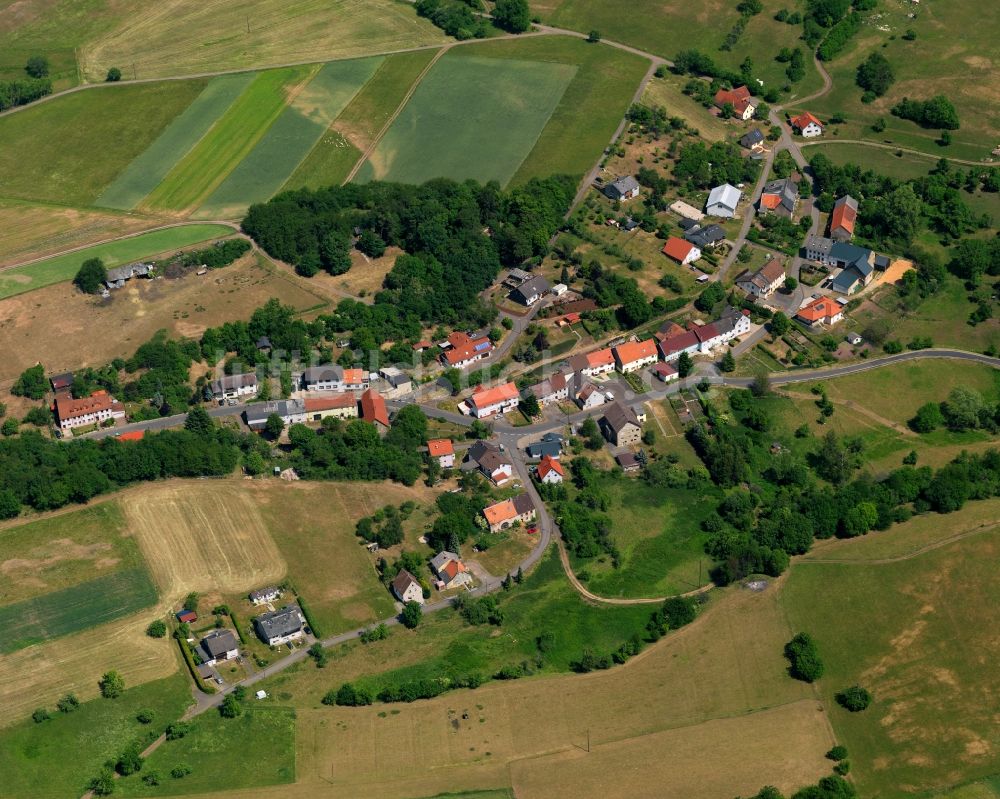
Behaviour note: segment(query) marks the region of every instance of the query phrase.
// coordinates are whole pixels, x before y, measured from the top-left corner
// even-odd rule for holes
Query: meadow
[[[298,92],[256,144],[209,197],[198,211],[201,218],[236,218],[243,215],[250,204],[265,201],[277,192],[319,141],[329,126],[378,69],[383,59],[375,58],[333,62],[324,65],[302,90]]]
[[[407,53],[394,54],[383,58],[374,74],[336,118],[333,123],[288,179],[282,188],[287,190],[305,187],[312,188],[341,184],[380,130],[403,101],[411,87],[438,51],[431,49]]]
[[[991,667],[1000,653],[991,621],[1000,590],[994,565],[1000,552],[1000,531],[993,527],[948,544],[885,561],[799,562],[793,565],[782,593],[782,603],[794,628],[810,632],[816,640],[827,670],[818,687],[839,740],[849,748],[853,775],[861,795],[895,797],[940,790],[996,774],[1000,766],[996,753],[996,727],[991,698],[1000,688],[996,670]],[[864,713],[849,714],[834,703],[834,693],[856,683],[870,689],[875,700]],[[872,536],[905,535],[904,525]],[[941,534],[962,520],[949,518],[947,524],[939,524]]]
[[[152,144],[166,127],[194,101],[207,85],[205,79],[133,85],[115,85],[70,94],[0,118],[0,197],[45,201],[66,205],[90,205],[113,182],[123,169]]]
[[[54,699],[67,693],[73,686],[68,684],[46,704],[54,718],[42,724],[36,724],[23,713],[10,722],[14,725],[0,731],[0,766],[5,778],[0,784],[0,795],[6,799],[21,799],[26,796],[53,799],[82,795],[90,778],[95,776],[105,761],[118,756],[129,742],[144,740],[150,729],[135,719],[140,709],[152,710],[154,717],[153,728],[158,731],[180,716],[192,701],[187,676],[177,675],[138,686],[126,685],[126,692],[114,701],[99,698],[84,702],[73,713],[65,714],[55,711]]]
[[[80,58],[85,75],[91,80],[102,80],[109,66],[133,67],[138,78],[169,76],[273,66],[299,62],[319,62],[442,43],[447,37],[429,22],[417,16],[411,6],[392,0],[291,0],[250,0],[237,6],[216,0],[194,3],[189,0],[167,0],[154,6],[146,5],[122,15],[114,28],[92,38],[82,49]]]
[[[122,171],[115,180],[96,200],[98,206],[127,210],[132,209],[160,183],[172,167],[199,142],[255,78],[255,73],[248,72],[213,78],[191,104],[169,124],[155,141]]]
[[[442,58],[421,81],[413,95],[357,175],[360,182],[383,179],[418,184],[435,177],[474,178],[483,182],[494,180],[506,185],[535,143],[576,71],[574,66],[506,59],[492,59],[456,54]],[[483,134],[503,129],[503,136]]]
[[[141,203],[140,208],[187,212],[201,204],[253,148],[280,115],[288,100],[288,93],[298,91],[312,76],[317,68],[291,67],[259,73],[199,142],[178,162],[173,166],[160,183]]]
[[[211,224],[194,224],[174,227],[143,233],[127,238],[89,247],[22,266],[0,271],[0,300],[74,278],[84,260],[100,257],[108,268],[174,251],[178,249],[206,241],[232,235],[233,230],[226,226]]]

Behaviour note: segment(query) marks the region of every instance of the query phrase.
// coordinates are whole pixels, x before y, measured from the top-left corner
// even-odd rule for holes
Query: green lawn
[[[183,738],[166,742],[151,754],[140,773],[118,781],[116,792],[124,796],[140,797],[215,792],[223,782],[227,790],[244,789],[291,783],[295,781],[295,715],[292,709],[272,707],[251,697],[246,700],[243,713],[234,719],[224,719],[213,709],[190,721],[190,730]],[[188,766],[192,772],[179,780],[170,776],[171,769],[182,764]],[[160,785],[150,786],[142,782],[142,776],[154,771],[160,775]]]
[[[357,176],[361,182],[379,179],[416,183],[439,177],[507,183],[530,151],[577,70],[574,65],[478,57],[457,52],[441,59],[420,83],[413,95]]]
[[[638,479],[609,477],[601,481],[599,488],[611,498],[607,515],[611,518],[614,541],[621,553],[621,567],[614,569],[608,556],[586,561],[573,558],[574,571],[588,573],[587,588],[599,595],[611,597],[637,597],[664,596],[689,591],[707,582],[712,561],[703,551],[708,535],[701,530],[701,521],[713,514],[723,495],[715,490],[699,491],[653,487]]]
[[[1000,673],[993,666],[1000,653],[1000,641],[995,634],[995,609],[1000,601],[1000,583],[995,566],[1000,550],[1000,533],[994,529],[909,559],[886,564],[795,563],[782,590],[782,601],[794,630],[809,632],[817,641],[827,672],[817,684],[838,739],[849,748],[853,776],[861,796],[903,797],[946,788],[995,774],[1000,770],[994,697],[1000,689]],[[851,714],[834,704],[833,694],[857,682],[872,691],[875,701],[866,712]],[[950,516],[940,516],[939,524],[948,525]]]
[[[327,63],[282,112],[253,148],[208,198],[197,214],[204,218],[234,218],[242,216],[249,204],[265,201],[277,192],[308,155],[332,122],[373,75],[383,61],[380,57]]]
[[[95,257],[100,257],[108,268],[137,260],[143,259],[209,240],[231,235],[233,231],[228,227],[210,224],[192,224],[155,231],[87,248],[20,267],[0,272],[0,299],[72,279],[83,261]]]
[[[133,208],[160,183],[173,166],[199,142],[253,80],[256,74],[248,72],[214,78],[184,112],[175,118],[157,139],[128,166],[97,200],[96,205],[127,210]]]
[[[144,152],[169,124],[195,100],[208,83],[204,79],[136,85],[124,84],[74,93],[0,118],[0,196],[46,201],[69,205],[90,205],[138,155]]]
[[[158,187],[146,197],[143,207],[183,211],[199,205],[247,155],[280,115],[288,102],[288,89],[308,77],[310,67],[290,67],[259,73],[210,130],[186,156],[173,166]]]
[[[0,773],[4,774],[0,789],[0,795],[11,798],[65,799],[82,795],[90,778],[97,774],[106,759],[117,757],[132,741],[147,741],[149,735],[156,736],[171,722],[177,719],[192,701],[187,677],[179,672],[175,676],[128,689],[116,700],[96,699],[84,703],[72,714],[60,714],[51,706],[52,720],[37,725],[29,719],[0,731]],[[154,711],[154,722],[148,726],[140,724],[135,717],[141,708]]]
[[[435,49],[415,52],[396,54],[383,58],[376,72],[342,111],[329,129],[286,182],[283,189],[316,188],[342,183],[362,154],[361,147],[367,146],[399,105],[418,76],[435,54]]]

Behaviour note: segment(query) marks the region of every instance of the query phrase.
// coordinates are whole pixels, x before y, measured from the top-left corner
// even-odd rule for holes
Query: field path
[[[985,159],[978,161],[963,159],[930,153],[896,145],[862,140],[827,139],[812,141],[804,141],[799,144],[800,148],[836,144],[845,144],[869,147],[894,151],[898,151],[923,157],[937,161],[944,159],[949,162],[963,165],[976,166],[982,166],[988,163]]]
[[[889,557],[871,559],[825,558],[799,558],[795,559],[795,564],[827,564],[850,565],[886,565],[910,560],[962,540],[995,530],[1000,526],[1000,522],[995,523],[985,523],[976,528],[964,531],[923,546],[911,552],[901,555]]]

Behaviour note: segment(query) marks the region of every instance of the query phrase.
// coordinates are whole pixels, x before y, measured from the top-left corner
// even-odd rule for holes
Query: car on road
[[[529,534],[534,534],[538,532],[538,528],[537,524],[532,526],[528,527],[526,531]]]
[[[238,405],[238,401],[235,399],[229,399],[227,403],[230,407]]]

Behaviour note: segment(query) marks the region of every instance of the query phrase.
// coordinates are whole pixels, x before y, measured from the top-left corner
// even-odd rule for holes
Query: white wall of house
[[[801,135],[806,138],[816,137],[822,135],[822,128],[811,121],[807,126],[800,131]]]
[[[496,415],[502,413],[506,413],[518,407],[520,399],[518,396],[498,403],[491,404],[480,409],[470,403],[472,415],[481,419]]]
[[[656,363],[658,359],[656,355],[653,355],[635,360],[628,363],[624,363],[620,365],[619,370],[622,374],[628,374],[640,370],[646,366]]]

